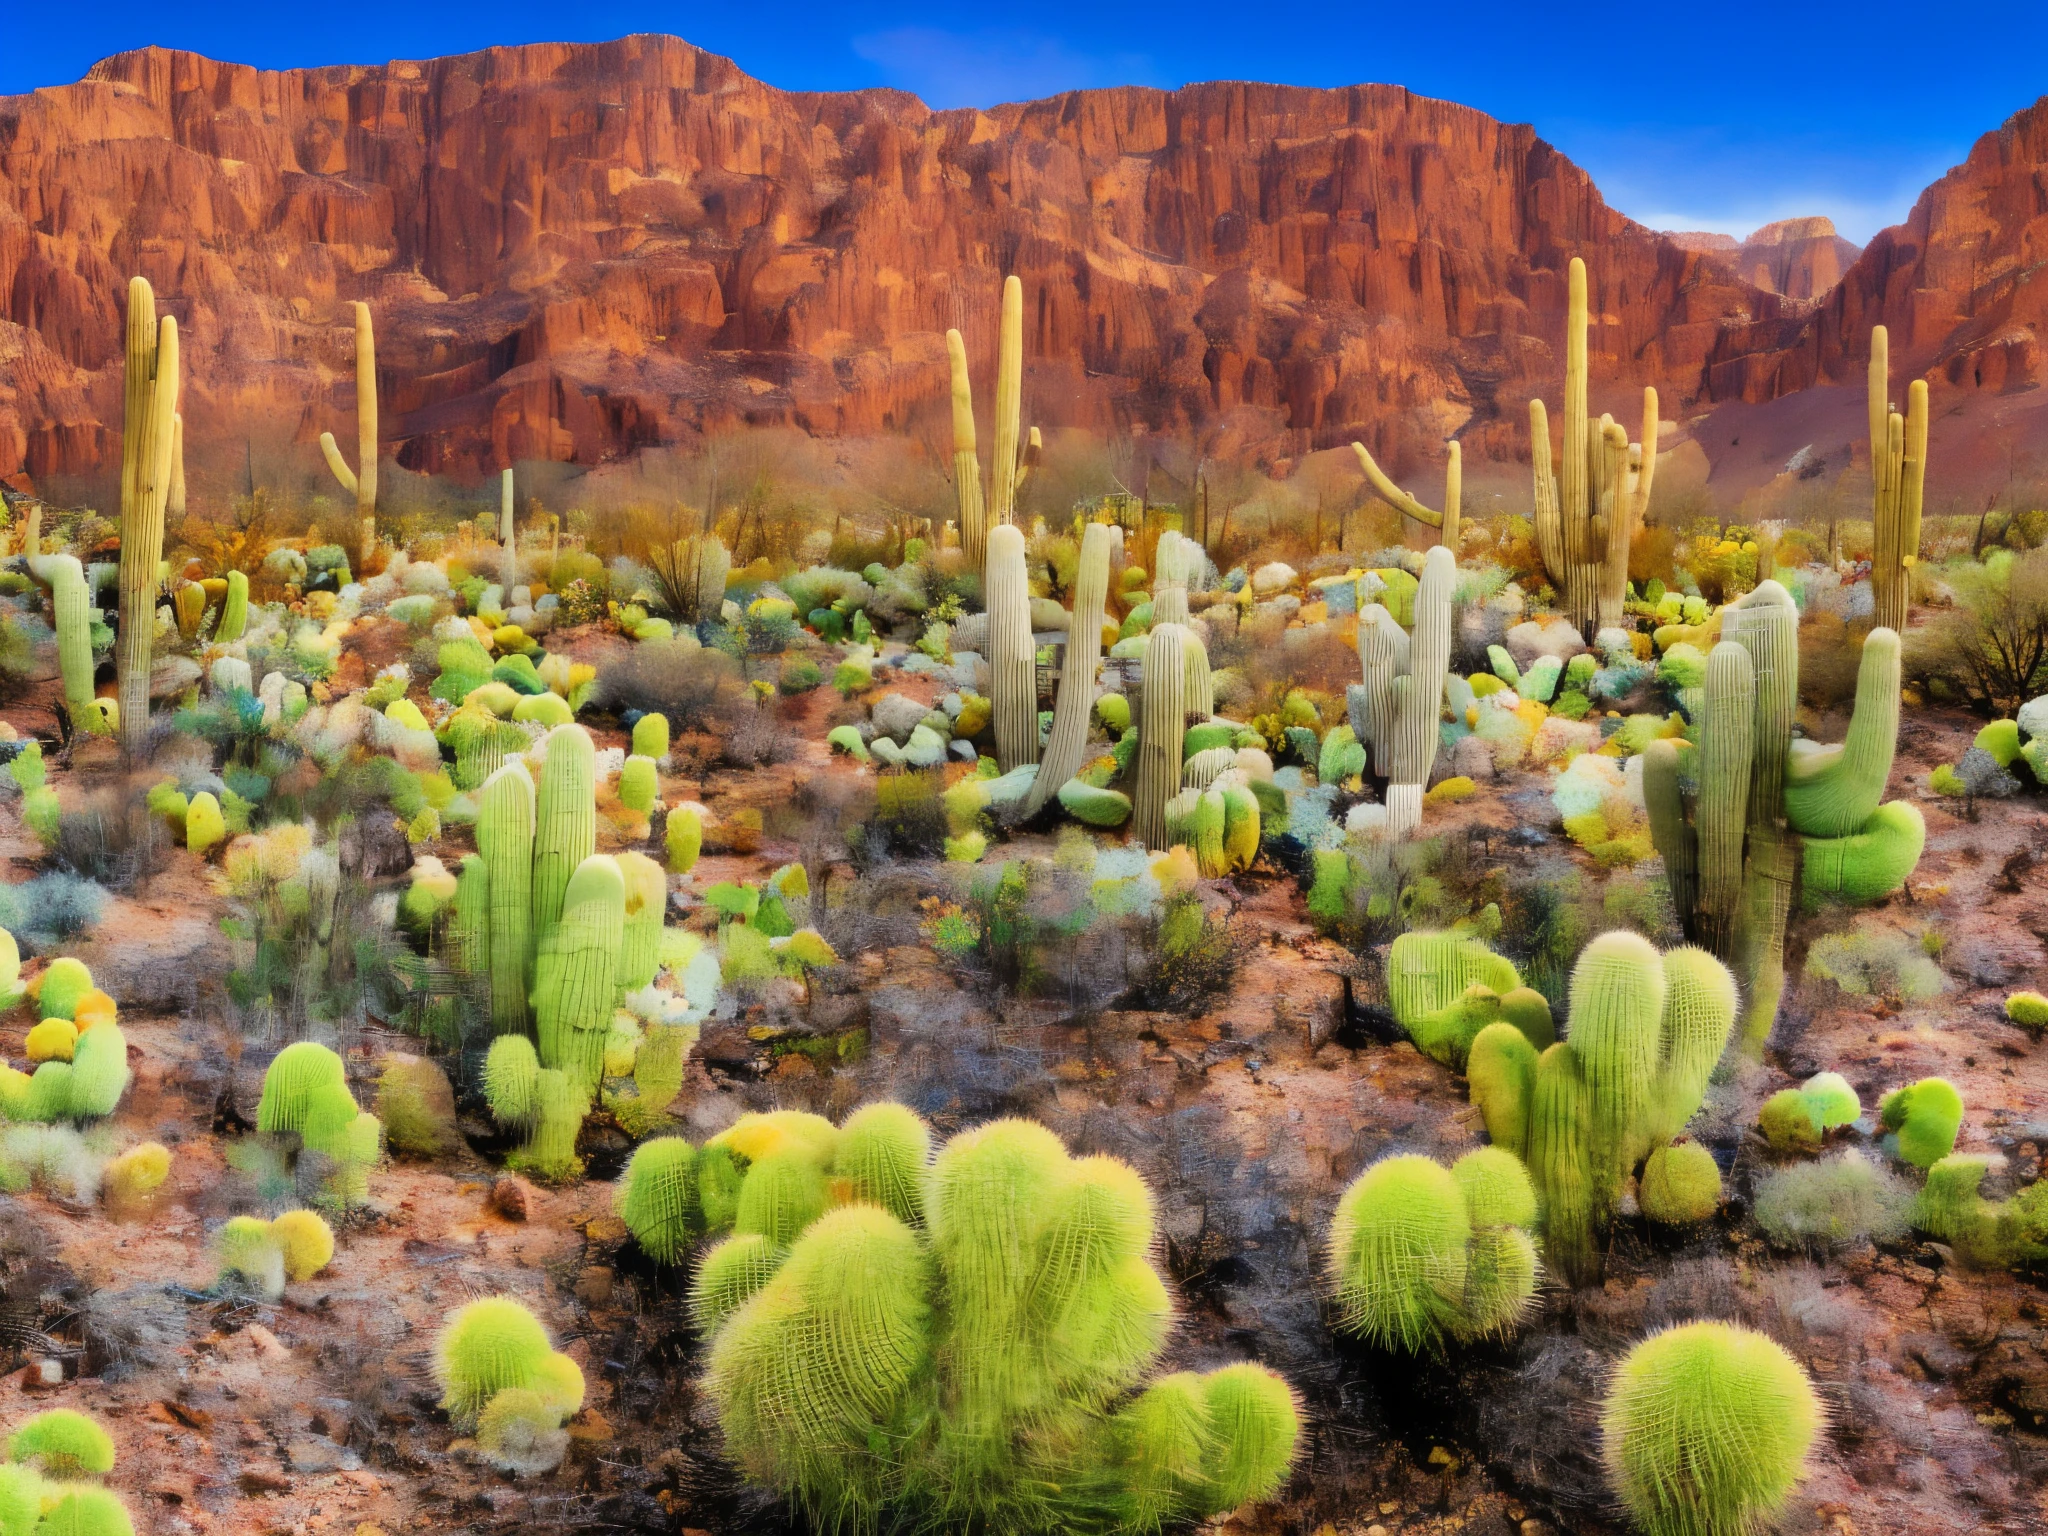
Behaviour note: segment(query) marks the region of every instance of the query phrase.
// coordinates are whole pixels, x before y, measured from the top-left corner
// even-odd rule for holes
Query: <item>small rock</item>
[[[260,1358],[271,1360],[284,1360],[290,1358],[290,1351],[271,1331],[259,1324],[251,1324],[243,1331],[253,1350]]]
[[[64,1379],[62,1361],[44,1357],[33,1362],[31,1367],[40,1384],[48,1386],[60,1385]]]
[[[287,1460],[292,1470],[302,1474],[315,1474],[358,1469],[362,1463],[358,1454],[326,1437],[306,1435],[294,1438],[287,1447]]]
[[[488,1209],[508,1221],[525,1222],[530,1217],[537,1194],[527,1182],[515,1175],[504,1175],[495,1180],[491,1186],[487,1201]]]

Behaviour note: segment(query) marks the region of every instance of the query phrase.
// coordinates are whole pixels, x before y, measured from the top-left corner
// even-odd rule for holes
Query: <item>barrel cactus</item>
[[[1808,1456],[1825,1417],[1806,1371],[1783,1348],[1765,1336],[1725,1322],[1696,1322],[1664,1330],[1635,1346],[1613,1373],[1602,1415],[1602,1452],[1612,1486],[1645,1536],[1750,1536],[1780,1509],[1806,1474]]]

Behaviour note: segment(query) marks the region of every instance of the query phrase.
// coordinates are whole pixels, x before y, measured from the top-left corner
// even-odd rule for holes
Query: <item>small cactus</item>
[[[224,1289],[235,1286],[245,1287],[270,1300],[282,1295],[286,1281],[282,1248],[269,1222],[250,1216],[231,1217],[215,1235],[213,1244],[219,1271],[216,1287]]]
[[[471,1301],[452,1315],[435,1342],[433,1369],[443,1394],[441,1404],[458,1422],[471,1423],[494,1395],[509,1388],[533,1388],[536,1376],[553,1349],[545,1329],[527,1308],[508,1297],[494,1296]]]
[[[1928,1078],[1890,1092],[1880,1102],[1879,1114],[1883,1129],[1896,1135],[1899,1158],[1924,1170],[1952,1153],[1965,1108],[1958,1090],[1943,1078]]]
[[[38,1414],[23,1423],[8,1437],[7,1460],[32,1466],[45,1475],[60,1480],[103,1475],[113,1470],[116,1458],[114,1440],[99,1423],[79,1411],[59,1408]]]
[[[620,1180],[617,1197],[618,1214],[643,1251],[658,1264],[672,1266],[679,1263],[692,1239],[703,1229],[696,1188],[697,1149],[681,1137],[663,1136],[646,1141],[637,1148]]]
[[[285,1046],[271,1062],[265,1073],[257,1117],[257,1130],[267,1134],[298,1134],[302,1132],[315,1094],[327,1087],[339,1088],[346,1095],[346,1075],[343,1060],[330,1049],[314,1042],[302,1041]]]
[[[1698,1143],[1686,1142],[1657,1149],[1646,1162],[1639,1187],[1639,1205],[1647,1219],[1665,1226],[1687,1226],[1710,1219],[1719,1208],[1723,1192],[1719,1170],[1710,1152]]]
[[[1801,1365],[1773,1341],[1744,1328],[1719,1322],[1696,1322],[1665,1330],[1636,1345],[1614,1372],[1602,1416],[1602,1452],[1612,1486],[1645,1536],[1748,1536],[1778,1511],[1806,1474],[1807,1458],[1824,1419],[1818,1399]]]
[[[333,1258],[335,1247],[334,1233],[325,1219],[314,1211],[301,1209],[284,1213],[271,1222],[271,1233],[280,1250],[286,1277],[291,1282],[305,1281],[320,1273]]]

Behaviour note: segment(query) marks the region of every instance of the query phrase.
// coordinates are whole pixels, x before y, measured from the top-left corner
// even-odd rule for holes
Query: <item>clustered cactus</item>
[[[1414,634],[1406,633],[1382,604],[1372,603],[1359,613],[1357,642],[1365,681],[1349,690],[1351,721],[1358,741],[1368,746],[1375,771],[1388,780],[1385,800],[1389,834],[1397,839],[1411,835],[1420,824],[1423,795],[1439,747],[1443,696],[1450,655],[1452,593],[1456,582],[1456,560],[1449,548],[1441,544],[1429,551],[1414,599]]]
[[[257,1130],[264,1134],[297,1136],[302,1151],[317,1155],[329,1164],[324,1200],[344,1210],[360,1205],[368,1198],[368,1172],[382,1157],[382,1125],[375,1115],[360,1109],[347,1085],[345,1064],[332,1050],[315,1042],[301,1041],[284,1047],[266,1069],[257,1116]]]
[[[1909,608],[1910,569],[1917,561],[1920,541],[1928,433],[1928,386],[1925,379],[1913,379],[1908,387],[1908,408],[1903,415],[1893,408],[1889,390],[1888,328],[1878,325],[1872,327],[1867,387],[1873,491],[1873,550],[1871,576],[1877,625],[1903,633]]]
[[[1523,985],[1514,964],[1491,951],[1479,937],[1457,932],[1410,931],[1397,937],[1390,949],[1386,970],[1389,1003],[1397,1021],[1425,1054],[1455,1069],[1464,1070],[1474,1041],[1487,1026],[1503,1020],[1520,1031],[1537,1052],[1553,1044],[1556,1035],[1548,1002],[1541,993]]]
[[[1571,977],[1567,1038],[1540,1053],[1513,1023],[1490,1023],[1473,1039],[1467,1069],[1472,1101],[1481,1110],[1492,1142],[1524,1158],[1542,1201],[1544,1249],[1548,1264],[1576,1285],[1596,1277],[1600,1268],[1598,1238],[1620,1204],[1625,1185],[1646,1157],[1673,1141],[1697,1111],[1735,1023],[1736,984],[1724,965],[1703,950],[1682,947],[1662,954],[1637,934],[1615,931],[1594,939],[1581,954]]]
[[[6,1463],[0,1466],[0,1529],[12,1536],[133,1536],[132,1520],[119,1497],[94,1481],[111,1473],[117,1462],[116,1445],[104,1426],[74,1409],[60,1408],[37,1414],[16,1426],[6,1438]]]
[[[1674,899],[1689,936],[1735,966],[1746,990],[1744,1040],[1760,1046],[1774,1020],[1784,981],[1783,944],[1797,860],[1807,897],[1872,902],[1899,888],[1917,864],[1925,837],[1923,818],[1909,801],[1880,804],[1893,759],[1899,707],[1900,644],[1893,630],[1877,628],[1865,639],[1860,665],[1856,715],[1844,744],[1822,748],[1791,738],[1798,685],[1797,608],[1781,584],[1767,580],[1723,613],[1724,634],[1707,658],[1698,746],[1671,739],[1654,741],[1644,753],[1643,786],[1653,841],[1665,861]]]
[[[955,490],[959,514],[961,542],[971,566],[982,567],[989,532],[1010,522],[1018,493],[1029,476],[1040,445],[1039,428],[1031,428],[1028,441],[1020,442],[1022,399],[1022,283],[1013,274],[1004,280],[999,319],[994,448],[984,492],[965,342],[957,328],[946,333],[951,374]]]
[[[443,1391],[442,1406],[459,1425],[474,1428],[476,1447],[489,1461],[521,1475],[549,1470],[561,1462],[568,1443],[562,1424],[581,1410],[586,1390],[582,1371],[571,1357],[554,1349],[544,1327],[526,1307],[506,1296],[489,1296],[467,1303],[450,1318],[435,1341],[434,1374]]]
[[[1151,1197],[1137,1174],[1113,1158],[1072,1158],[1048,1130],[1012,1119],[960,1133],[933,1155],[929,1128],[907,1108],[881,1103],[858,1111],[841,1126],[798,1112],[748,1115],[697,1152],[672,1137],[644,1144],[621,1185],[620,1214],[651,1257],[673,1263],[696,1238],[730,1232],[699,1259],[691,1309],[710,1342],[705,1382],[731,1452],[750,1476],[790,1497],[822,1525],[873,1528],[886,1514],[1014,1530],[1155,1530],[1163,1522],[1221,1512],[1273,1493],[1288,1471],[1298,1430],[1293,1396],[1281,1379],[1252,1364],[1143,1382],[1171,1327],[1172,1302],[1147,1257],[1153,1237]]]
[[[1486,1147],[1468,1153],[1447,1170],[1429,1158],[1408,1154],[1373,1163],[1344,1193],[1334,1218],[1327,1263],[1343,1329],[1379,1346],[1412,1352],[1440,1348],[1446,1337],[1463,1342],[1513,1332],[1531,1304],[1541,1269],[1530,1231],[1537,1219],[1537,1196],[1521,1160],[1501,1147]]]

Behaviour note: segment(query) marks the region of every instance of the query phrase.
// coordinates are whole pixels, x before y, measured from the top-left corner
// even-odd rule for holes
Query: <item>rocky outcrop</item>
[[[1665,232],[1668,238],[1686,250],[1718,256],[1747,284],[1797,300],[1815,300],[1830,290],[1860,253],[1859,247],[1838,235],[1830,218],[1804,217],[1768,223],[1740,242],[1728,234],[1711,232]]]
[[[1978,140],[1966,161],[1922,192],[1906,222],[1878,233],[1814,313],[1802,321],[1731,329],[1718,340],[1710,387],[1717,398],[1767,402],[1820,383],[1860,383],[1868,360],[1870,327],[1881,322],[1888,327],[1894,380],[1902,400],[1905,380],[1924,375],[1936,392],[1935,419],[1945,415],[1939,396],[1962,397],[2016,394],[2044,383],[2042,335],[2048,322],[2048,111],[2048,96]]]
[[[1028,418],[1042,425],[1164,427],[1249,413],[1252,434],[1286,453],[1362,437],[1397,465],[1463,428],[1468,453],[1525,453],[1524,399],[1560,376],[1565,263],[1583,253],[1594,273],[1596,377],[1614,396],[1654,381],[1677,408],[1701,397],[1728,327],[1780,322],[1784,303],[1609,209],[1584,172],[1523,127],[1384,85],[1329,91],[1242,84],[1091,91],[991,110],[933,112],[901,92],[783,93],[674,38],[638,36],[603,45],[535,45],[417,63],[267,72],[153,48],[105,60],[83,82],[0,101],[0,475],[89,475],[117,452],[119,299],[128,273],[143,272],[186,332],[188,439],[202,458],[261,430],[311,444],[348,409],[347,300],[366,298],[376,314],[387,451],[413,470],[477,472],[528,457],[593,463],[733,422],[788,423],[822,434],[943,430],[946,326],[960,324],[984,367],[1001,274],[1016,269],[1027,283]]]

